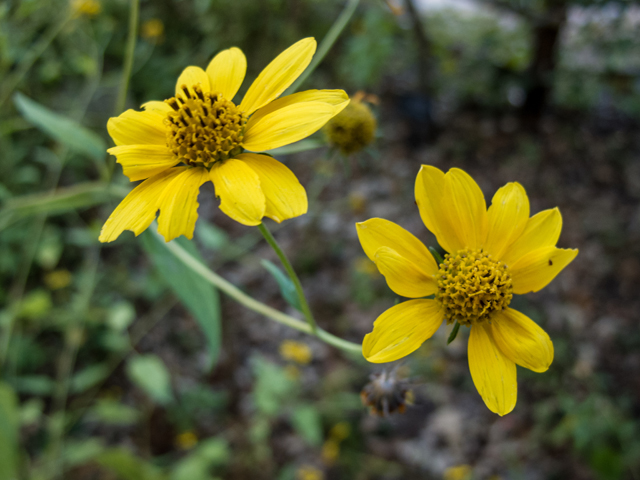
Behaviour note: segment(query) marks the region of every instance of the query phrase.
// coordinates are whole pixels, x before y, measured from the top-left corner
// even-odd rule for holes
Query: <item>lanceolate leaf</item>
[[[100,160],[104,158],[106,154],[106,144],[100,136],[84,127],[78,123],[64,116],[54,112],[36,102],[21,94],[17,93],[14,97],[14,101],[18,109],[25,119],[57,141],[80,153],[83,153],[96,160]]]
[[[209,369],[213,368],[219,357],[221,337],[221,322],[220,301],[218,291],[210,284],[204,281],[195,273],[178,260],[160,243],[165,241],[148,230],[141,236],[144,249],[147,253],[164,279],[186,307],[193,315],[200,326],[206,338],[209,352],[209,360],[208,365]],[[194,245],[184,238],[173,240],[199,260],[203,261]]]
[[[286,274],[270,261],[266,260],[262,260],[261,263],[264,268],[272,275],[279,285],[282,296],[289,304],[301,312],[301,308],[294,284]]]

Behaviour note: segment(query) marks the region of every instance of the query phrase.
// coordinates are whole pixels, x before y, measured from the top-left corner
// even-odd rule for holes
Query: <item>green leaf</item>
[[[278,414],[296,395],[296,383],[288,377],[283,368],[261,357],[253,357],[252,363],[255,379],[253,398],[258,411],[268,417],[272,417]]]
[[[224,465],[229,461],[231,454],[227,443],[224,439],[212,438],[200,443],[194,451],[187,457],[178,462],[171,473],[170,480],[211,480],[212,478],[209,472],[212,467]]]
[[[264,259],[261,260],[261,264],[274,278],[280,287],[280,291],[283,297],[288,303],[299,311],[302,311],[297,293],[294,285],[291,279],[281,270],[274,264],[268,260]]]
[[[91,421],[107,424],[116,425],[131,425],[138,421],[140,415],[138,411],[131,407],[110,399],[99,399],[94,407],[93,406],[88,415],[88,419]]]
[[[74,374],[71,380],[70,391],[74,394],[81,393],[95,386],[106,378],[110,374],[110,370],[106,364],[96,364],[85,368]]]
[[[158,468],[150,464],[135,456],[124,448],[114,448],[104,452],[95,458],[98,464],[116,474],[119,479],[126,480],[160,480],[165,478],[160,472]]]
[[[85,182],[66,188],[60,188],[53,193],[47,192],[28,195],[13,198],[6,201],[0,213],[0,231],[17,221],[23,218],[39,214],[53,215],[86,208],[105,203],[112,200],[120,200],[130,191],[125,187],[98,182]]]
[[[311,446],[317,447],[321,445],[323,440],[322,424],[320,415],[316,408],[312,405],[299,405],[294,410],[291,417],[291,421],[294,428],[303,439]]]
[[[14,480],[17,478],[18,458],[18,423],[19,417],[17,403],[17,398],[10,386],[0,383],[0,480]]]
[[[131,358],[127,364],[126,370],[130,380],[147,393],[152,399],[161,404],[165,405],[173,401],[173,397],[170,380],[170,375],[166,367],[160,358],[152,354],[141,355]]]
[[[141,235],[143,248],[147,253],[163,278],[194,317],[202,330],[207,341],[209,356],[207,369],[211,370],[217,362],[219,356],[221,343],[221,317],[219,293],[212,285],[208,283],[181,262],[169,251],[164,246],[160,237],[148,231]],[[193,243],[183,237],[172,241],[174,241],[196,258],[205,263]]]
[[[64,463],[67,468],[72,468],[86,463],[93,459],[105,450],[104,443],[103,445],[104,440],[99,438],[86,438],[81,440],[73,440],[69,439],[65,440],[63,453]]]
[[[14,96],[14,102],[19,111],[28,121],[55,140],[80,153],[85,154],[96,160],[101,160],[105,157],[106,149],[106,144],[100,136],[84,127],[78,123],[64,116],[54,112],[36,102],[17,92]]]

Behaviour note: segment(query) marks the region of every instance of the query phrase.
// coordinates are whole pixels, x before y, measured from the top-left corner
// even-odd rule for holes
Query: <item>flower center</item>
[[[481,250],[463,249],[452,255],[447,253],[444,261],[440,266],[437,276],[438,289],[435,298],[441,302],[445,310],[445,317],[449,324],[455,322],[469,326],[475,323],[480,323],[490,319],[493,312],[504,309],[510,304],[513,294],[512,279],[507,267],[504,263],[492,259],[490,255]]]
[[[246,116],[234,103],[223,98],[221,94],[213,92],[203,92],[199,85],[194,86],[190,89],[185,85],[181,85],[181,94],[164,101],[175,110],[168,114],[164,122],[167,130],[167,147],[187,165],[198,166],[210,168],[215,162],[225,160],[239,154],[243,151],[241,144],[243,139]]]

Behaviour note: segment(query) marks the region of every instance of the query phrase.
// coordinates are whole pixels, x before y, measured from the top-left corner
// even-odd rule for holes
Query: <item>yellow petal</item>
[[[265,197],[266,207],[264,215],[279,223],[284,220],[296,217],[306,213],[308,208],[307,196],[305,190],[291,170],[280,162],[269,156],[250,153],[243,153],[234,158],[244,162],[258,175],[261,189]]]
[[[241,50],[235,46],[219,53],[212,59],[207,68],[206,72],[209,78],[211,91],[215,92],[219,92],[228,100],[232,100],[239,89],[244,79],[246,72],[247,64],[245,56]]]
[[[255,122],[267,115],[287,106],[300,103],[311,102],[319,102],[328,104],[337,108],[336,115],[349,104],[349,98],[345,91],[341,90],[308,90],[306,91],[292,94],[275,100],[256,111],[252,116],[250,121]]]
[[[505,264],[512,265],[522,257],[532,251],[545,247],[555,246],[561,233],[562,225],[562,218],[559,210],[556,208],[540,212],[528,220],[526,227],[522,234],[507,249],[502,259]]]
[[[337,114],[342,109],[328,103],[320,102],[304,102],[286,106],[256,120],[251,117],[247,123],[243,143],[243,147],[251,151],[264,151],[284,146],[302,139],[314,133],[325,125],[327,121]]]
[[[179,163],[181,160],[168,150],[166,146],[152,145],[124,145],[111,148],[106,151],[111,154],[117,157],[117,162],[123,166],[123,173],[132,181],[142,180],[155,175]]]
[[[488,222],[487,217],[486,204],[483,193],[475,181],[465,171],[452,167],[445,176],[445,198],[443,204],[445,215],[449,216],[449,221],[455,232],[459,243],[469,248],[476,249],[482,247],[486,239]]]
[[[434,277],[427,274],[417,265],[399,254],[396,250],[385,246],[378,249],[375,255],[375,262],[379,270],[385,277],[388,285],[393,291],[399,295],[410,298],[419,298],[436,293],[437,287]]]
[[[197,209],[199,205],[197,199],[201,185],[209,180],[209,173],[205,168],[197,167],[187,169],[174,178],[166,187],[158,201],[160,212],[158,219],[158,232],[164,236],[166,243],[182,234],[189,239],[193,238],[193,233],[198,216]]]
[[[260,224],[265,213],[266,205],[265,196],[261,188],[258,174],[242,160],[230,159],[223,162],[216,162],[210,170],[210,176],[215,188],[216,196],[221,199],[220,209],[231,218],[242,224],[252,226]]]
[[[142,104],[142,108],[148,111],[153,111],[160,114],[164,117],[168,113],[173,112],[173,109],[166,103],[162,101],[150,101]]]
[[[517,294],[522,294],[539,291],[552,281],[560,271],[570,263],[575,258],[578,253],[578,249],[561,249],[554,247],[544,247],[526,254],[513,264],[509,269],[512,276],[513,288],[513,292]]]
[[[137,145],[141,144],[156,145],[166,145],[166,131],[161,117],[157,112],[151,111],[138,112],[133,110],[127,110],[117,117],[113,117],[108,120],[107,127],[109,134],[117,145]]]
[[[175,95],[186,95],[183,89],[183,85],[187,87],[191,95],[194,95],[193,91],[193,87],[197,85],[201,87],[203,92],[210,92],[210,86],[209,77],[207,74],[202,68],[194,66],[190,66],[185,68],[178,78],[175,89]]]
[[[410,300],[399,304],[392,307],[379,316],[374,323],[373,331],[365,336],[363,343],[363,355],[369,362],[376,363],[390,362],[399,359],[408,355],[420,347],[423,342],[432,336],[439,327],[444,317],[439,303],[434,300]]]
[[[509,245],[519,238],[526,226],[529,218],[529,201],[525,189],[518,183],[509,183],[498,190],[492,199],[492,203],[488,211],[488,232],[485,247],[488,252],[493,255],[494,260],[500,260]]]
[[[444,192],[446,182],[444,173],[436,167],[426,165],[422,165],[417,177],[415,185],[415,195],[416,203],[419,209],[420,215],[426,227],[435,235],[438,242],[442,248],[448,252],[453,253],[466,247],[459,240],[446,214],[444,202],[445,198]]]
[[[388,220],[378,218],[374,218],[357,224],[356,225],[358,237],[365,253],[372,261],[376,262],[376,253],[380,247],[388,247],[394,250],[401,256],[420,268],[426,274],[430,276],[434,275],[438,272],[438,267],[433,257],[425,245],[412,234],[398,225]]]
[[[502,352],[512,361],[521,366],[537,372],[547,371],[553,360],[554,354],[553,345],[549,336],[543,329],[525,315],[511,308],[496,313],[491,322],[491,331],[496,344]]]
[[[472,325],[468,346],[468,361],[473,382],[486,405],[491,411],[502,416],[512,411],[517,401],[517,380],[515,363],[504,355],[496,344],[491,334],[490,327],[484,324]]]
[[[136,236],[143,232],[154,220],[159,207],[158,200],[164,190],[174,177],[184,171],[186,167],[176,167],[164,171],[144,181],[130,192],[116,208],[104,224],[99,238],[99,242],[110,242],[116,239],[125,230],[133,231]]]
[[[312,38],[306,38],[299,41],[277,56],[259,75],[248,90],[241,103],[240,108],[248,115],[265,105],[276,98],[289,87],[306,68],[310,62],[316,49],[316,41]]]

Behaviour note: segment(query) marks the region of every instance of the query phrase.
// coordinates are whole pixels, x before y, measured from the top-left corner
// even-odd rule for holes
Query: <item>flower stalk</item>
[[[273,249],[278,256],[288,275],[294,285],[300,304],[302,312],[310,327],[313,334],[317,336],[317,325],[310,309],[303,290],[300,281],[291,264],[271,233],[263,223],[257,226],[267,242]]]
[[[211,270],[187,252],[175,242],[164,243],[169,251],[185,265],[204,279],[244,306],[277,322],[305,333],[314,334],[310,324],[283,313],[263,303],[256,300]],[[328,344],[347,352],[362,354],[362,345],[344,340],[329,333],[320,328],[316,328],[315,336]]]

